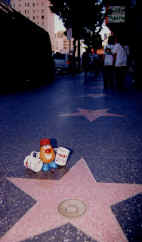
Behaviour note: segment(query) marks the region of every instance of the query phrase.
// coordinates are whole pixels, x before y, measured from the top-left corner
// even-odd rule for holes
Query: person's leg
[[[85,67],[84,72],[84,79],[86,82],[87,78],[87,69]]]
[[[109,74],[108,67],[106,66],[104,66],[103,77],[104,75],[104,88],[108,88]]]
[[[122,88],[125,88],[126,87],[126,83],[127,79],[126,81],[127,75],[127,67],[125,66],[121,68],[122,84]]]
[[[98,63],[97,60],[94,64],[94,71],[95,79],[97,80],[99,77],[99,72],[100,72]]]
[[[116,67],[116,81],[117,87],[118,89],[122,89],[123,87],[123,79],[122,81],[123,77],[122,72],[122,68],[120,67]]]
[[[113,88],[114,88],[114,70],[113,66],[111,66],[109,67],[110,77],[110,87]]]

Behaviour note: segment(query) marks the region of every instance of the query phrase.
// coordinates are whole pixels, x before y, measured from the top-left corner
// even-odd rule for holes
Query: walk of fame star
[[[100,90],[104,89],[104,85],[99,85],[95,86],[91,86],[90,88],[93,89],[102,89]]]
[[[89,97],[95,98],[102,97],[106,96],[106,94],[88,94]]]
[[[80,96],[83,97],[88,97],[97,98],[106,96],[106,94],[89,94],[85,96]]]
[[[96,182],[84,159],[82,158],[58,181],[54,180],[41,180],[21,178],[8,178],[12,183],[36,200],[36,203],[1,239],[1,242],[18,242],[58,227],[69,223],[90,236],[100,242],[112,242],[117,241],[126,242],[127,240],[118,222],[111,209],[111,206],[119,202],[142,192],[142,185],[131,184],[105,183]],[[86,206],[86,211],[82,216],[74,218],[68,218],[62,215],[58,211],[58,207],[61,202],[68,199],[76,199],[82,201]]]
[[[107,117],[111,117],[109,116],[116,117],[124,117],[124,115],[123,115],[112,113],[107,112],[110,110],[108,109],[100,109],[94,110],[82,109],[78,108],[78,112],[71,113],[65,114],[60,114],[60,116],[65,117],[81,116],[85,117],[87,119],[91,122],[96,120],[96,119],[104,116]]]

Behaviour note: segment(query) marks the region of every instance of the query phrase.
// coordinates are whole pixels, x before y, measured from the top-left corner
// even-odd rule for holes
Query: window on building
[[[43,16],[42,14],[41,19],[44,19],[44,15]]]

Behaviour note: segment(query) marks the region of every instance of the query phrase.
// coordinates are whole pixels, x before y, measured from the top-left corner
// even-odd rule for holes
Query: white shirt
[[[115,65],[116,67],[127,66],[127,55],[125,47],[123,47],[118,43],[117,42],[114,46],[113,50],[112,48],[112,53],[115,54],[116,54],[116,58]]]
[[[108,44],[108,45],[105,46],[104,53],[104,66],[111,66],[113,63],[113,57],[112,53],[113,45]]]

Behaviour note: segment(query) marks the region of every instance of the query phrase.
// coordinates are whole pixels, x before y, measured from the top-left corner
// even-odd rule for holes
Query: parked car
[[[70,65],[69,61],[68,54],[60,53],[61,52],[57,52],[53,54],[53,57],[55,64],[56,73],[59,74],[68,73],[69,69],[69,65]]]

